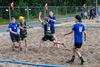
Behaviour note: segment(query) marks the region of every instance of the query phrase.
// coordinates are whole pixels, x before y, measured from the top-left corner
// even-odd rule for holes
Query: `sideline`
[[[27,65],[38,66],[36,67],[41,66],[42,66],[45,67],[43,66],[48,67],[64,67],[66,66],[56,65],[42,64],[34,64],[30,62],[24,62],[13,60],[0,60],[0,63],[13,63],[18,64]]]

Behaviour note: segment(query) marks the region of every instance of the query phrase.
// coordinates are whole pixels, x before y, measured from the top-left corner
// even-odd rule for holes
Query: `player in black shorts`
[[[32,27],[27,26],[26,23],[25,18],[22,16],[19,17],[19,21],[20,25],[19,23],[20,31],[20,38],[22,43],[24,41],[26,49],[27,47],[27,29],[32,28]]]
[[[85,64],[84,63],[84,61],[83,57],[79,51],[79,50],[82,46],[83,42],[83,38],[85,42],[86,40],[86,31],[85,27],[82,23],[81,18],[79,15],[76,15],[75,18],[75,22],[76,22],[73,26],[72,31],[64,35],[68,35],[73,33],[74,31],[74,43],[73,54],[72,59],[67,62],[72,63],[73,63],[75,59],[76,54],[77,55],[81,61],[81,65]],[[83,35],[84,35],[84,36],[83,37]]]
[[[22,48],[21,48],[20,37],[18,33],[19,24],[16,21],[14,17],[12,17],[12,20],[11,23],[10,23],[8,28],[10,29],[8,30],[10,32],[10,36],[12,41],[13,42],[12,49],[14,52],[15,48],[20,48],[20,50],[22,50]],[[17,46],[17,43],[18,43],[19,46]],[[18,42],[16,43],[16,42]]]
[[[48,22],[51,20],[47,17],[43,20],[41,19],[42,13],[41,11],[39,14],[39,21],[41,22],[44,29],[44,35],[41,41],[41,43],[39,47],[43,47],[43,42],[48,40],[53,42],[55,46],[57,46],[59,49],[59,45],[57,44],[60,44],[64,46],[65,48],[64,43],[58,42],[54,37],[52,32],[50,28],[50,24]]]

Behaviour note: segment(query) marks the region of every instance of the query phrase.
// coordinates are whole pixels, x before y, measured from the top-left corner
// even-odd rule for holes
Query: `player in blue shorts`
[[[78,14],[77,16],[76,14],[75,19],[76,24],[73,25],[72,31],[64,35],[68,35],[74,32],[74,46],[72,59],[67,62],[72,63],[73,63],[75,59],[75,54],[79,57],[81,61],[81,65],[85,64],[84,63],[84,60],[81,54],[78,50],[78,49],[82,47],[83,41],[83,33],[84,35],[84,41],[86,41],[86,34],[85,27],[82,23],[81,18]]]
[[[20,50],[22,50],[20,40],[20,36],[18,32],[19,24],[17,23],[15,18],[13,17],[12,16],[12,20],[8,27],[10,29],[8,31],[10,32],[10,36],[13,43],[12,48],[13,52],[15,48],[20,48]],[[19,46],[15,46],[17,45],[17,42]]]

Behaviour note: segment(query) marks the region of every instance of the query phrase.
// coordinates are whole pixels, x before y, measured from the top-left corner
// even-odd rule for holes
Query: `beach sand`
[[[0,44],[0,57],[1,61],[3,59],[7,60],[5,59],[8,59],[20,61],[26,61],[34,63],[48,64],[57,65],[68,65],[65,67],[69,66],[67,67],[84,67],[78,64],[80,64],[80,61],[77,56],[75,62],[76,63],[70,64],[66,63],[67,60],[71,59],[72,54],[73,42],[73,34],[69,35],[65,37],[66,36],[62,36],[67,32],[70,32],[71,28],[65,28],[64,26],[60,28],[57,28],[56,31],[56,35],[58,40],[65,43],[66,47],[67,48],[58,48],[53,46],[53,43],[49,42],[51,41],[48,41],[44,43],[44,47],[43,48],[39,48],[40,41],[43,36],[43,31],[42,29],[34,30],[30,31],[28,34],[28,39],[27,37],[28,45],[28,49],[25,53],[25,48],[22,49],[24,50],[20,52],[20,51],[16,49],[16,51],[12,51],[11,48],[12,43],[9,36],[5,36],[4,34],[3,38],[1,35]],[[84,42],[83,46],[80,50],[80,51],[82,54],[86,62],[85,62],[84,66],[87,67],[100,67],[100,28],[87,28],[87,40],[88,41]],[[33,67],[31,66],[23,65],[19,65],[11,63],[0,63],[0,67]]]

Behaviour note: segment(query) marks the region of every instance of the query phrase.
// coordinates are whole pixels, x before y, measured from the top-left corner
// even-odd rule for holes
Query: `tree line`
[[[44,6],[46,2],[47,3],[48,3],[49,6],[82,6],[84,3],[88,6],[94,6],[95,5],[95,1],[97,0],[0,0],[0,6],[10,6],[10,3],[13,2],[14,2],[15,6]],[[98,0],[98,4],[100,4],[100,0]]]

